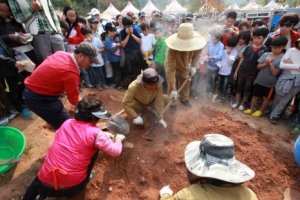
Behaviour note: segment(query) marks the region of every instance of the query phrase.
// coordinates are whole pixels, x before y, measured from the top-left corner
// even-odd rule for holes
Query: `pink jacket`
[[[93,124],[79,121],[73,119],[69,119],[57,130],[55,139],[46,156],[41,169],[38,174],[38,178],[44,183],[49,184],[54,186],[54,188],[59,186],[70,187],[77,185],[85,179],[87,174],[87,169],[92,157],[98,149],[113,157],[116,157],[120,155],[122,150],[122,142],[114,142],[106,136],[106,134]]]

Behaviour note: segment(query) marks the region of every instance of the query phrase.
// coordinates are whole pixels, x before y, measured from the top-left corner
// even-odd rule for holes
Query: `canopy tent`
[[[255,0],[250,0],[250,1],[246,6],[241,9],[242,10],[256,10],[262,7],[256,3]]]
[[[101,15],[102,16],[104,14],[110,15],[114,16],[120,14],[120,11],[119,11],[114,7],[112,3],[110,3],[108,7]]]
[[[127,15],[126,14],[131,11],[132,12],[136,14],[139,13],[139,10],[133,6],[131,2],[130,1],[126,4],[128,5],[121,11],[121,14]]]
[[[233,2],[232,4],[228,6],[226,10],[239,10],[241,9],[237,6],[236,2]]]
[[[187,13],[187,9],[181,6],[177,1],[178,0],[172,0],[172,1],[168,7],[162,12],[165,14],[170,14],[183,13]]]
[[[268,8],[277,9],[281,7],[282,7],[281,4],[276,3],[275,0],[271,0],[265,7],[264,5],[264,8]]]
[[[153,4],[151,0],[148,0],[147,4],[145,6],[141,11],[142,11],[149,15],[154,10],[158,10],[159,12],[159,9]]]

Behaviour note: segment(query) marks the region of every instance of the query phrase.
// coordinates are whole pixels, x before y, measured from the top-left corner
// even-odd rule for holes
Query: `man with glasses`
[[[270,35],[265,43],[265,47],[266,45],[269,49],[270,52],[271,50],[270,48],[272,40],[279,36],[284,36],[288,38],[288,42],[286,46],[286,50],[287,50],[292,47],[294,47],[296,41],[300,36],[300,34],[296,31],[293,30],[293,27],[298,24],[299,20],[299,18],[298,14],[294,13],[287,13],[282,16],[278,22],[278,27],[280,28],[276,31],[271,35]]]

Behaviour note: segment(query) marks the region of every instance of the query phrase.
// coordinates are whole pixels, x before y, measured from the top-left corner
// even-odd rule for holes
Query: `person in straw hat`
[[[124,96],[123,101],[122,100],[124,110],[130,119],[133,119],[133,124],[139,125],[143,125],[143,120],[140,115],[142,110],[147,107],[152,107],[156,112],[158,116],[161,114],[164,108],[164,102],[166,102],[170,99],[167,95],[163,95],[163,88],[162,84],[165,80],[160,76],[159,76],[156,70],[152,68],[147,68],[144,72],[137,77],[137,79],[130,84],[127,91]],[[166,128],[167,126],[166,122],[162,119],[158,122]]]
[[[243,183],[252,179],[255,175],[254,171],[239,161],[235,159],[234,152],[234,142],[229,138],[220,134],[206,134],[202,141],[193,141],[188,144],[185,150],[185,163],[187,170],[187,176],[191,186],[183,189],[178,192],[173,196],[173,192],[168,185],[164,187],[160,190],[160,200],[184,200],[189,199],[200,200],[257,200],[256,194],[250,189],[241,185]]]
[[[174,100],[177,100],[178,93],[176,88],[176,84],[179,88],[183,84],[186,79],[190,79],[189,74],[192,76],[196,73],[196,65],[200,59],[201,53],[201,49],[205,46],[207,42],[205,37],[194,31],[192,24],[184,23],[179,26],[178,32],[172,35],[166,39],[166,43],[169,48],[167,50],[165,63],[167,79],[169,84],[170,98],[174,98]],[[188,101],[189,97],[189,92],[190,80],[183,88],[180,92],[180,102],[186,107],[193,107]],[[176,101],[174,101],[170,107],[170,112],[171,114],[176,112]],[[177,78],[177,84],[175,83]]]

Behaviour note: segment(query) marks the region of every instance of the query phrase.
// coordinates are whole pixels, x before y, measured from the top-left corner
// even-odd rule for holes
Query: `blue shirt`
[[[224,49],[224,45],[219,41],[218,43],[214,44],[213,42],[209,42],[208,47],[208,56],[214,56],[215,59],[209,59],[209,60],[206,65],[207,68],[211,70],[215,70],[219,69],[215,64],[216,62],[221,61],[223,54]]]
[[[124,49],[125,49],[126,53],[127,52],[133,51],[140,50],[140,44],[138,43],[130,36],[127,44]],[[120,41],[122,41],[126,38],[127,34],[125,30],[125,28],[123,28],[120,32]],[[136,37],[141,38],[141,36],[136,29],[133,28],[133,33]]]
[[[120,61],[120,56],[115,55],[115,54],[110,51],[112,48],[116,48],[113,45],[113,43],[117,43],[116,42],[114,39],[110,38],[107,36],[105,40],[106,41],[106,45],[105,48],[107,51],[108,61],[112,62],[116,62]]]
[[[138,33],[141,34],[141,30],[139,26],[137,24],[133,24],[132,27],[137,30]]]
[[[104,47],[104,46],[100,39],[95,37],[94,36],[91,42],[94,47],[98,50],[99,50]],[[102,64],[96,64],[94,63],[90,66],[95,67],[102,67],[104,65],[104,61],[101,53],[98,53],[98,58],[100,59],[101,63]]]

